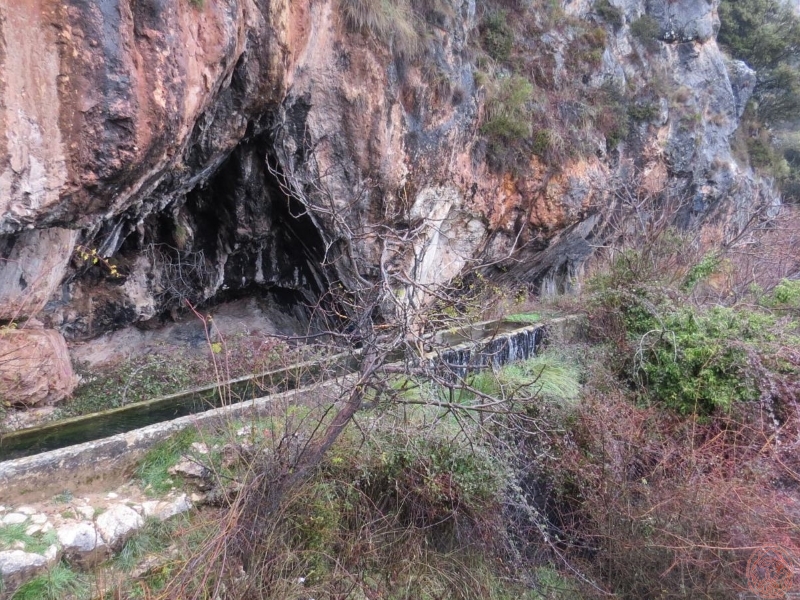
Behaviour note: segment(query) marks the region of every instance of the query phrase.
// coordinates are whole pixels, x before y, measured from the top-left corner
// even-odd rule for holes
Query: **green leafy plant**
[[[658,105],[652,102],[638,102],[628,106],[628,115],[631,120],[638,122],[649,122],[654,120],[658,116],[660,111]]]
[[[720,264],[720,257],[714,252],[710,252],[703,257],[700,262],[690,268],[685,277],[681,287],[685,290],[691,290],[700,282],[706,279],[716,271]]]
[[[729,410],[734,402],[752,401],[758,398],[758,385],[748,367],[750,353],[758,351],[754,344],[768,335],[765,328],[769,318],[743,314],[725,307],[715,307],[708,311],[699,313],[691,309],[677,310],[663,317],[663,328],[655,328],[642,334],[634,365],[635,375],[640,375],[652,398],[685,414],[708,414],[716,409]]]
[[[800,308],[800,280],[794,280],[782,279],[773,290],[769,304],[774,307],[779,308]]]

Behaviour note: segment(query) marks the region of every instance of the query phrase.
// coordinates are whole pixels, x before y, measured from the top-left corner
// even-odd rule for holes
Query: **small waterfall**
[[[437,361],[441,366],[441,372],[450,380],[454,381],[465,378],[470,372],[474,372],[490,366],[496,368],[515,361],[525,360],[535,356],[545,337],[545,326],[533,327],[498,335],[487,342],[474,345],[464,345],[442,352]]]

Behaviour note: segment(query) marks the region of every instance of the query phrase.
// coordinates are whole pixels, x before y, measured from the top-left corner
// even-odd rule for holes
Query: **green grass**
[[[126,542],[121,552],[114,560],[114,565],[124,572],[129,572],[146,556],[163,552],[169,545],[181,519],[177,518],[163,522],[155,517],[149,517],[140,531]]]
[[[484,371],[473,376],[470,383],[474,388],[486,394],[501,397],[517,397],[534,396],[543,400],[559,403],[571,403],[578,399],[581,391],[580,375],[579,368],[553,353],[545,353],[522,362],[505,366],[496,373]],[[465,394],[463,399],[469,399],[471,395]]]
[[[54,496],[53,499],[54,503],[65,504],[71,502],[73,498],[73,494],[70,490],[66,490]]]
[[[535,573],[536,583],[536,591],[532,592],[527,597],[531,600],[581,600],[582,596],[574,584],[571,580],[554,569],[549,567],[541,567],[536,569]]]
[[[73,571],[67,565],[59,564],[48,572],[32,579],[18,588],[11,597],[11,600],[63,600],[70,598],[77,600],[87,599],[91,597],[90,587],[86,577]]]
[[[153,354],[135,358],[98,373],[80,366],[77,370],[85,382],[78,387],[71,398],[57,410],[57,418],[67,418],[114,408],[172,393],[197,385],[213,382],[204,361],[198,360],[191,360],[179,355],[171,359]]]
[[[168,473],[169,469],[178,463],[182,454],[188,450],[192,442],[197,440],[197,430],[193,428],[187,428],[171,438],[153,447],[144,457],[137,470],[137,475],[144,490],[151,495],[156,495],[168,492],[174,486],[174,477]]]
[[[518,323],[528,324],[529,323],[535,323],[541,320],[543,318],[539,313],[532,312],[528,313],[520,313],[512,314],[507,316],[502,320]]]
[[[24,532],[32,524],[29,522],[19,524],[7,525],[0,527],[0,549],[5,549],[9,548],[16,542],[24,542],[26,552],[40,553],[44,552],[48,547],[56,542],[56,534],[54,530],[41,534],[28,535]]]

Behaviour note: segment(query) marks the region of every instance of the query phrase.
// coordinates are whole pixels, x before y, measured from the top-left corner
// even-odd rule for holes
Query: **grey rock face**
[[[664,41],[685,43],[693,41],[700,42],[708,41],[714,37],[719,28],[719,21],[716,12],[718,0],[646,0],[647,13],[657,20],[661,28],[661,36]]]
[[[737,60],[728,60],[726,64],[730,82],[735,99],[737,117],[741,117],[754,90],[757,82],[756,72],[746,65],[743,61]]]

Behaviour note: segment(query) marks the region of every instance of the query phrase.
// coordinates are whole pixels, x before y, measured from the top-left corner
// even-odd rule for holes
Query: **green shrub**
[[[627,112],[630,119],[636,122],[649,122],[654,120],[659,114],[659,106],[653,102],[638,102],[629,106]]]
[[[646,249],[621,251],[604,273],[593,278],[586,287],[591,294],[586,304],[595,338],[611,344],[608,362],[619,377],[632,383],[648,401],[662,404],[683,414],[707,415],[718,410],[728,410],[734,402],[752,401],[771,388],[771,381],[782,380],[781,365],[774,359],[779,330],[786,343],[796,343],[789,332],[795,325],[778,321],[776,316],[763,312],[716,306],[707,309],[691,306],[684,294],[717,269],[720,258],[711,251],[681,278],[676,277],[682,270],[673,265],[679,258],[681,236],[668,231]],[[781,298],[792,298],[788,288]],[[663,264],[673,264],[669,269],[662,268]]]
[[[538,130],[534,135],[532,141],[532,153],[541,157],[545,157],[551,146],[550,134],[548,130]]]
[[[528,105],[533,97],[534,87],[526,78],[519,76],[513,76],[500,80],[490,92],[486,104],[486,110],[487,118],[482,127],[482,132],[490,137],[501,138],[505,141],[518,140],[529,136],[531,132],[531,124],[530,111]]]
[[[513,32],[508,25],[508,12],[499,10],[488,13],[484,19],[479,29],[481,36],[481,44],[488,54],[494,59],[498,61],[506,61],[509,57],[513,48],[514,37]]]
[[[622,12],[616,7],[610,4],[609,0],[596,0],[594,7],[595,12],[607,23],[615,29],[619,29],[624,23],[624,17]]]
[[[758,136],[752,137],[748,137],[746,142],[749,159],[752,166],[767,175],[779,181],[790,174],[789,166],[786,160],[783,156],[773,145],[766,131],[762,131]]]
[[[720,260],[716,253],[710,252],[703,257],[700,262],[690,268],[682,284],[682,288],[686,290],[691,290],[701,281],[707,278],[716,271],[720,264]]]
[[[745,315],[727,307],[715,307],[705,313],[688,308],[678,310],[663,317],[663,328],[656,328],[643,333],[639,341],[634,367],[636,376],[640,376],[651,397],[683,414],[709,414],[717,409],[728,410],[735,401],[750,401],[758,399],[758,388],[748,368],[749,354],[758,351],[753,344],[766,335],[764,319],[757,315]]]
[[[657,47],[657,42],[661,33],[658,21],[650,15],[644,15],[630,24],[631,34],[648,49],[653,50]]]
[[[800,280],[790,280],[784,279],[773,289],[772,293],[770,305],[774,307],[787,308],[800,308]]]

